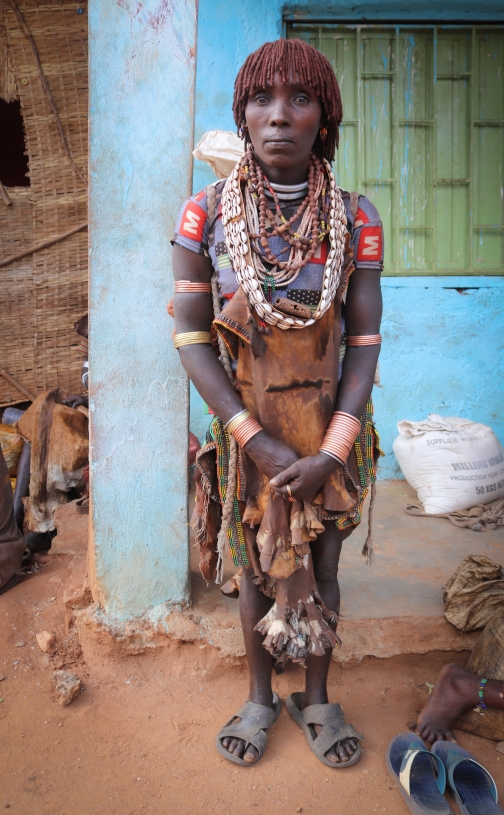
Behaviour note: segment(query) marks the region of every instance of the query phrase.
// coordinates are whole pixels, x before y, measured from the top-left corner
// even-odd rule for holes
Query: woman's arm
[[[179,350],[181,362],[201,396],[214,412],[225,423],[245,407],[230,381],[224,369],[210,345],[196,344],[183,346]],[[174,297],[174,310],[177,333],[200,331],[210,331],[213,318],[212,296],[204,293],[192,293],[188,294],[176,293]],[[261,431],[246,444],[244,449],[253,459],[260,470],[270,479],[291,465],[298,457],[290,448],[268,435],[265,431]],[[210,259],[175,244],[173,248],[172,266],[175,280],[189,280],[193,282],[210,282],[213,270]]]
[[[348,413],[360,420],[372,390],[381,345],[351,347],[347,346],[343,366],[342,378],[339,384],[335,409]],[[350,276],[345,312],[347,336],[355,336],[379,334],[382,312],[382,301],[379,272],[373,269],[356,269]]]
[[[360,420],[367,402],[371,394],[380,349],[380,345],[347,347],[344,360],[342,378],[338,387],[335,409],[348,413]],[[382,315],[382,302],[379,272],[373,269],[356,269],[350,277],[345,310],[347,336],[378,334]],[[286,486],[288,483],[294,497],[305,500],[312,500],[330,475],[339,466],[338,462],[320,451],[317,455],[301,459],[270,481],[273,490],[285,498],[288,494]]]
[[[207,404],[225,423],[244,407],[211,345],[198,344],[183,346],[179,349],[180,359],[191,380]],[[173,300],[176,329],[177,334],[196,331],[210,331],[213,318],[212,295],[205,293],[176,293]],[[173,248],[173,257],[172,264],[175,281],[186,280],[209,283],[213,274],[210,259],[175,244]]]

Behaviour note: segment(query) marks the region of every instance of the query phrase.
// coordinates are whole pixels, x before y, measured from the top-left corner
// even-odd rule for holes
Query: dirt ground
[[[86,663],[74,636],[65,634],[62,596],[71,576],[69,556],[62,554],[39,559],[40,570],[0,598],[0,806],[20,815],[210,815],[278,815],[328,815],[338,811],[346,815],[397,814],[408,812],[385,767],[385,749],[391,737],[407,729],[407,722],[416,717],[441,666],[451,660],[463,665],[468,655],[438,653],[381,660],[370,658],[350,667],[333,664],[330,674],[330,701],[340,701],[348,720],[365,735],[363,760],[349,769],[327,769],[309,751],[302,734],[284,709],[270,735],[265,756],[255,768],[240,768],[220,758],[214,747],[215,734],[247,697],[247,675],[243,662],[225,663],[211,646],[173,643],[144,655],[113,660],[95,655]],[[81,695],[66,708],[51,699],[50,679],[55,666],[76,672],[84,683]],[[504,757],[497,754],[494,743],[460,733],[460,743],[489,769],[504,790]],[[303,687],[303,668],[295,667],[273,680],[280,697]],[[57,639],[53,654],[42,654],[34,636],[44,629],[54,632]]]

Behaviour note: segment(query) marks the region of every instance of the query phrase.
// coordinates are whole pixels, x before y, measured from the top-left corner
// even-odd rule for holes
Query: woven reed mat
[[[58,385],[69,392],[81,391],[80,374],[82,355],[78,350],[79,340],[72,324],[87,311],[87,232],[80,232],[63,241],[0,269],[0,364],[29,390],[36,393]],[[13,204],[7,208],[0,200],[0,257],[6,257],[25,248],[61,234],[87,220],[87,190],[69,162],[28,41],[21,30],[10,6],[4,2],[0,7],[0,37],[14,76],[22,110],[29,161],[30,187],[7,188]],[[84,14],[76,14],[76,4],[63,0],[42,1],[26,0],[18,4],[34,39],[75,163],[84,174],[87,170],[88,106],[87,6],[83,4]],[[0,405],[24,399],[16,389],[0,377]]]

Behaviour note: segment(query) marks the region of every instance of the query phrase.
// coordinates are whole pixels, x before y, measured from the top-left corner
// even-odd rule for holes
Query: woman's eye
[[[263,104],[267,102],[268,100],[266,96],[258,96],[257,98],[256,96],[256,101],[261,104]]]
[[[296,101],[306,102],[310,100],[308,98],[306,95],[302,94],[296,97]]]

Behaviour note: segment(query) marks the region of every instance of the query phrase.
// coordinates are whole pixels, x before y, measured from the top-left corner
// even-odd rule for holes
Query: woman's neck
[[[285,185],[277,184],[273,182],[269,182],[277,197],[281,201],[288,201],[297,200],[304,197],[307,193],[308,189],[308,180],[300,184],[290,185]],[[273,199],[274,197],[273,192],[270,192],[269,188],[265,187],[264,191],[267,198]]]
[[[288,167],[283,166],[283,163],[279,165],[275,164],[271,165],[267,165],[256,156],[256,162],[260,165],[263,172],[267,179],[272,183],[288,186],[300,184],[306,182],[308,177],[308,171],[310,160],[310,156],[299,165]]]

